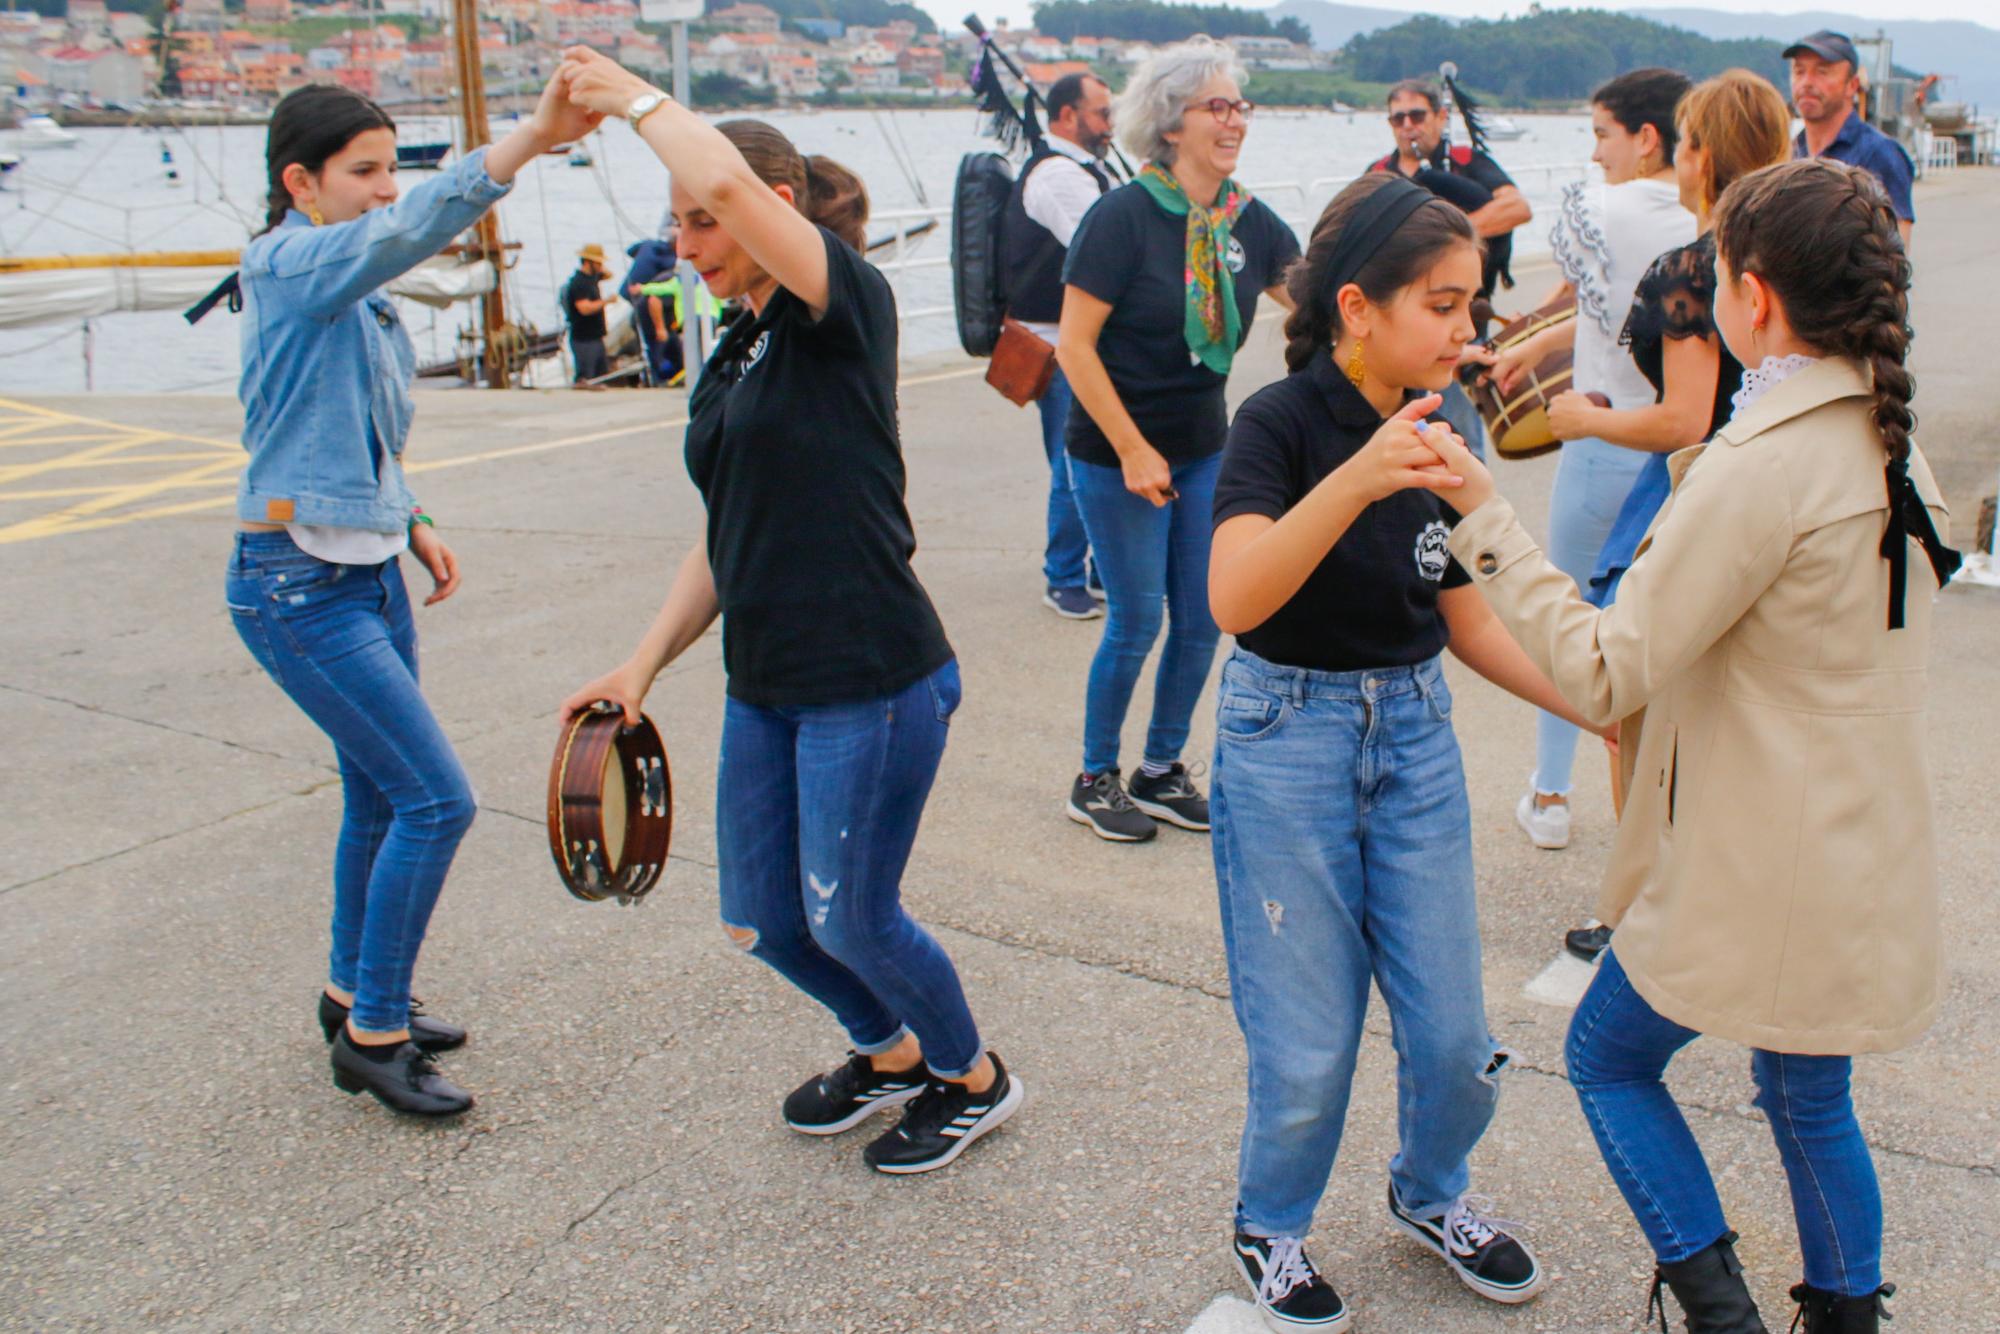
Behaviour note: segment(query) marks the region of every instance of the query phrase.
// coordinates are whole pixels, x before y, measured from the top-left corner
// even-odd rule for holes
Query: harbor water
[[[0,191],[0,257],[233,249],[262,227],[265,213],[262,127],[164,128],[81,129],[74,149],[30,152]],[[512,317],[547,330],[562,323],[556,295],[580,245],[595,242],[611,250],[619,274],[625,247],[655,233],[668,202],[667,173],[623,126],[609,126],[586,141],[593,164],[575,167],[563,154],[542,158],[526,170],[500,210],[503,237],[517,243],[505,288]],[[223,310],[192,329],[174,312],[124,313],[65,324],[0,330],[0,392],[76,392],[87,386],[113,392],[218,391],[233,387],[238,365],[238,327]],[[973,110],[961,108],[917,111],[780,112],[766,115],[807,152],[830,155],[863,175],[878,215],[948,207],[960,156],[989,147]],[[1304,235],[1327,197],[1392,145],[1387,127],[1377,114],[1268,109],[1259,113],[1246,141],[1240,178]],[[1587,116],[1519,116],[1523,138],[1493,148],[1538,212],[1516,236],[1517,257],[1546,251],[1546,226],[1562,184],[1586,170],[1591,143]],[[405,316],[424,360],[449,358],[469,307],[441,311],[405,302]],[[941,262],[892,271],[905,312],[950,306],[949,274]],[[946,351],[956,339],[948,314],[905,319],[904,355]],[[909,257],[940,262],[949,251],[947,224],[909,245]],[[445,122],[417,119],[400,125],[405,143],[449,138]],[[409,172],[405,189],[426,178]],[[873,231],[893,229],[887,217]]]

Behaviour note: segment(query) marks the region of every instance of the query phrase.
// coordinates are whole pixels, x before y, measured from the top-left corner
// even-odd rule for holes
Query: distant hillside
[[[845,24],[879,27],[896,20],[910,20],[924,33],[936,32],[936,26],[930,15],[914,4],[893,2],[889,0],[757,0],[787,19],[816,18],[834,18]],[[730,7],[737,0],[707,0],[706,11],[711,12]]]
[[[1035,7],[1034,19],[1036,30],[1064,41],[1090,36],[1159,43],[1179,41],[1201,32],[1214,36],[1282,36],[1301,43],[1313,43],[1313,35],[1305,24],[1267,11],[1222,4],[1163,3],[1158,0],[1046,0]]]
[[[1631,12],[1717,38],[1770,37],[1788,41],[1816,29],[1829,28],[1859,37],[1882,31],[1893,40],[1895,64],[1908,69],[1956,76],[1955,94],[1961,99],[1981,104],[1986,115],[2000,112],[2000,29],[1964,21],[1884,20],[1830,12],[1732,14],[1697,8],[1641,9]],[[1294,12],[1285,4],[1269,12]]]
[[[1427,15],[1350,39],[1343,52],[1346,71],[1359,80],[1383,82],[1436,69],[1442,60],[1455,60],[1468,87],[1495,94],[1508,105],[1582,100],[1612,76],[1643,66],[1666,66],[1700,80],[1732,67],[1745,67],[1775,80],[1782,77],[1781,43],[1763,37],[1720,41],[1627,14],[1595,10],[1533,11],[1522,18],[1453,22]]]
[[[1324,50],[1340,49],[1354,36],[1401,23],[1411,17],[1410,11],[1333,3],[1329,0],[1281,0],[1263,12],[1274,18],[1290,17],[1300,19],[1312,33],[1313,45]]]

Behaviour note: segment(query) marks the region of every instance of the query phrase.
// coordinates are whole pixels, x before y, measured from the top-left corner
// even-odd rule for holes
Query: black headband
[[[1369,195],[1357,208],[1354,215],[1343,228],[1329,264],[1331,292],[1337,294],[1360,270],[1390,236],[1420,207],[1435,197],[1424,188],[1399,177],[1392,179]]]

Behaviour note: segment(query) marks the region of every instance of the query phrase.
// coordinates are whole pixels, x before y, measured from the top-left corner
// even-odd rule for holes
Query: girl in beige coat
[[[1621,721],[1629,798],[1599,911],[1618,931],[1569,1029],[1568,1069],[1607,1164],[1659,1257],[1653,1296],[1670,1286],[1694,1332],[1763,1332],[1700,1150],[1661,1078],[1675,1052],[1704,1033],[1744,1043],[1792,1190],[1806,1281],[1792,1290],[1811,1334],[1876,1330],[1881,1313],[1881,1201],[1872,1163],[1849,1097],[1850,1056],[1912,1043],[1936,1016],[1940,981],[1930,786],[1923,737],[1931,594],[1958,564],[1935,533],[1943,508],[1929,470],[1913,443],[1906,368],[1908,266],[1888,203],[1867,173],[1825,160],[1766,167],[1731,186],[1717,206],[1716,324],[1747,371],[1732,420],[1708,443],[1673,456],[1674,492],[1612,605],[1600,612],[1539,551],[1476,458],[1443,439],[1439,457],[1464,486],[1442,493],[1465,514],[1448,545],[1512,633],[1591,722]]]

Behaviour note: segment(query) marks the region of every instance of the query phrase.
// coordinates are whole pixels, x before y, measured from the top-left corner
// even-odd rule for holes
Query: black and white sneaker
[[[1210,829],[1209,802],[1195,785],[1187,768],[1177,760],[1164,775],[1150,776],[1142,771],[1134,775],[1129,786],[1129,794],[1135,807],[1149,816],[1191,831],[1204,832]]]
[[[1492,1202],[1480,1196],[1463,1195],[1440,1216],[1422,1219],[1402,1209],[1392,1182],[1388,1192],[1388,1207],[1395,1225],[1443,1258],[1460,1280],[1478,1294],[1503,1304],[1519,1304],[1534,1299],[1547,1284],[1544,1273],[1527,1245],[1502,1230],[1502,1226],[1519,1226],[1484,1214]]]
[[[922,1063],[902,1072],[876,1072],[868,1056],[851,1052],[848,1061],[827,1074],[807,1081],[784,1100],[783,1114],[788,1126],[801,1133],[820,1136],[837,1134],[854,1127],[878,1111],[909,1102],[920,1095],[930,1076]]]
[[[1153,819],[1135,806],[1121,782],[1120,771],[1114,768],[1097,775],[1079,774],[1072,787],[1066,806],[1066,813],[1071,820],[1090,827],[1100,838],[1116,842],[1139,842],[1153,839],[1158,831]]]
[[[1008,1072],[998,1055],[988,1052],[995,1069],[995,1080],[984,1093],[974,1094],[965,1085],[933,1079],[906,1107],[900,1125],[868,1146],[863,1157],[875,1170],[890,1174],[917,1174],[945,1167],[955,1160],[967,1147],[1005,1122],[1023,1104],[1026,1088]]]
[[[1351,1316],[1337,1290],[1318,1273],[1304,1252],[1302,1237],[1265,1238],[1237,1232],[1232,1250],[1238,1267],[1251,1289],[1260,1314],[1270,1328],[1277,1331],[1311,1331],[1315,1334],[1334,1334],[1351,1329]]]
[[[1592,918],[1584,927],[1565,932],[1564,943],[1567,952],[1587,963],[1595,963],[1612,942],[1613,929]]]

